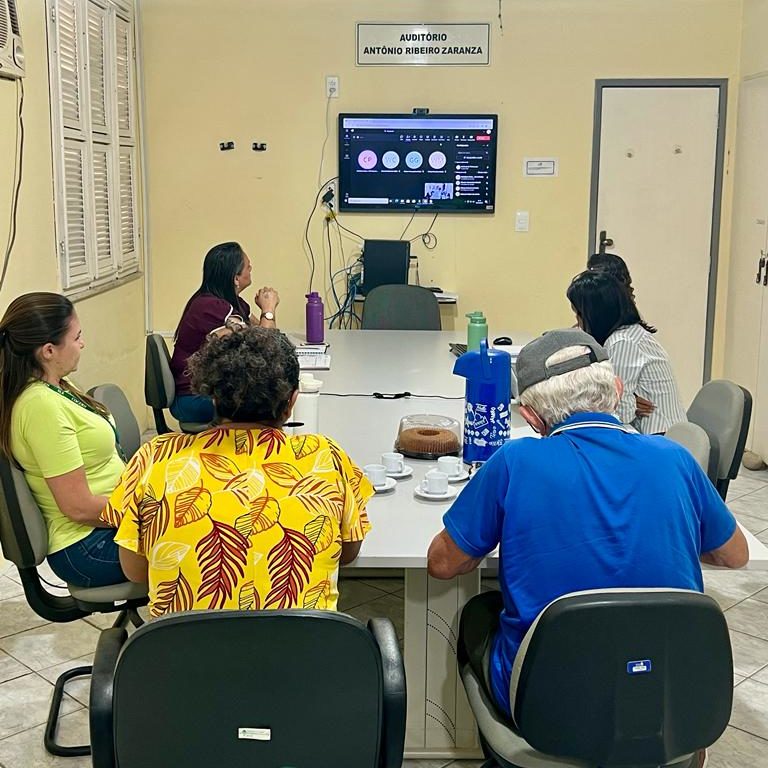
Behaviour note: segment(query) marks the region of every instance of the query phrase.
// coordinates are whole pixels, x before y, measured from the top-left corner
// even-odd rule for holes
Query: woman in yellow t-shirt
[[[104,586],[124,581],[113,530],[98,518],[120,477],[125,464],[118,453],[116,431],[108,411],[99,403],[75,388],[66,377],[76,370],[84,343],[78,317],[70,300],[58,294],[37,292],[20,296],[10,304],[0,322],[0,453],[20,466],[46,521],[48,533],[48,562],[55,573],[68,584],[84,587]]]
[[[370,525],[364,509],[374,490],[361,471],[332,439],[319,435],[287,436],[281,429],[297,397],[299,368],[294,348],[285,336],[273,329],[251,327],[210,339],[188,362],[194,389],[213,398],[220,425],[196,435],[164,434],[144,445],[132,458],[102,517],[119,529],[116,537],[125,574],[133,581],[149,583],[151,615],[200,608],[268,609],[303,608],[336,609],[338,567],[355,559]]]

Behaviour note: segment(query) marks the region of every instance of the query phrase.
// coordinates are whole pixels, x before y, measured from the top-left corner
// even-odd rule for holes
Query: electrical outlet
[[[337,181],[333,180],[325,185],[325,189],[333,191],[333,201],[335,206],[337,194],[338,196]]]
[[[326,97],[331,98],[339,98],[339,76],[326,76]]]

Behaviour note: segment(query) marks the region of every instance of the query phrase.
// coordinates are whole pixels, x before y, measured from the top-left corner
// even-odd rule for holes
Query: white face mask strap
[[[558,427],[551,432],[550,431],[550,436],[561,433],[561,432],[572,431],[584,428],[600,428],[611,429],[628,433],[631,431],[622,425],[605,422],[599,422],[591,421],[565,425]]]

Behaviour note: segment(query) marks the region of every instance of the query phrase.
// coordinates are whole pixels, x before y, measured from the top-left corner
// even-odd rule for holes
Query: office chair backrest
[[[153,768],[163,766],[310,766],[317,768],[377,768],[382,738],[382,705],[383,691],[381,654],[370,632],[356,620],[337,612],[297,611],[198,611],[169,615],[142,627],[129,638],[118,660],[113,689],[114,748],[120,768]]]
[[[30,490],[22,471],[5,458],[0,456],[0,539],[4,556],[18,568],[34,568],[41,564],[47,555],[48,541],[47,527],[41,511]]]
[[[679,422],[669,428],[665,434],[667,438],[685,447],[693,456],[699,465],[714,485],[717,485],[717,474],[719,463],[719,448],[714,435],[710,436],[701,426],[692,422]]]
[[[106,406],[114,418],[119,438],[120,445],[127,459],[131,458],[141,445],[141,435],[138,423],[133,413],[125,394],[119,386],[112,384],[103,384],[88,390],[91,396]]]
[[[0,541],[4,557],[14,564],[17,568],[28,604],[40,616],[48,621],[69,622],[90,615],[70,596],[64,596],[50,593],[43,584],[37,570],[47,555],[48,543],[47,527],[41,511],[32,494],[21,470],[4,458],[0,456]]]
[[[727,380],[713,380],[704,385],[695,397],[688,410],[688,419],[702,427],[709,435],[716,437],[719,450],[719,455],[716,484],[721,496],[725,499],[729,482],[737,476],[749,428],[752,406],[752,398],[747,390]]]
[[[153,409],[158,435],[171,431],[165,421],[163,410],[170,407],[175,397],[175,382],[170,366],[170,356],[164,338],[159,334],[154,333],[148,335],[146,339],[145,370],[145,402]]]
[[[726,728],[731,713],[733,665],[728,629],[722,612],[712,597],[684,590],[646,590],[633,589],[571,593],[552,602],[542,612],[527,633],[514,661],[510,694],[513,717],[522,737],[535,749],[548,754],[580,759],[599,766],[661,765],[714,743]]]
[[[362,330],[441,330],[441,321],[438,303],[434,293],[422,287],[410,285],[384,285],[373,289],[367,294],[363,307],[361,326]]]

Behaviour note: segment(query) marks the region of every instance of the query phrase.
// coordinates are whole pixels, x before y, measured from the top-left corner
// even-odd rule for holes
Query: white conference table
[[[467,600],[480,591],[480,570],[447,582],[429,578],[426,569],[426,553],[433,536],[442,529],[442,516],[451,502],[427,501],[415,497],[412,491],[435,462],[406,459],[414,475],[398,482],[394,490],[373,496],[367,508],[372,527],[352,568],[405,569],[405,622],[404,657],[408,687],[406,756],[412,758],[465,758],[481,756],[476,735],[476,727],[458,675],[455,655],[460,611]],[[320,407],[320,432],[335,438],[359,466],[380,461],[381,453],[392,451],[401,416],[428,413],[453,417],[462,423],[464,380],[452,374],[454,359],[447,344],[466,341],[461,331],[329,331],[331,370],[313,372],[323,383]],[[750,548],[749,568],[768,570],[768,549],[745,529]],[[512,439],[534,434],[513,408]],[[373,391],[389,394],[411,391],[410,399],[374,399]],[[530,334],[510,333],[516,345],[529,341]],[[483,565],[496,566],[497,558],[491,554]]]
[[[476,729],[458,674],[455,654],[460,610],[466,601],[480,591],[480,571],[446,582],[433,579],[426,572],[426,553],[433,536],[442,529],[442,516],[451,502],[424,501],[414,496],[414,489],[435,462],[405,459],[414,471],[410,478],[398,481],[394,490],[374,496],[366,507],[372,526],[353,568],[405,569],[405,620],[404,657],[408,687],[406,756],[410,758],[480,757]],[[448,342],[465,342],[463,332],[330,331],[328,335],[331,369],[313,373],[323,381],[320,405],[320,431],[336,439],[358,464],[379,463],[382,453],[392,450],[402,415],[429,413],[452,417],[462,423],[464,379],[452,375],[455,358],[449,351]],[[433,396],[402,399],[373,399],[372,392],[403,393]],[[516,413],[513,427],[525,426]],[[516,344],[529,338],[512,334]],[[337,397],[357,393],[364,397]]]

